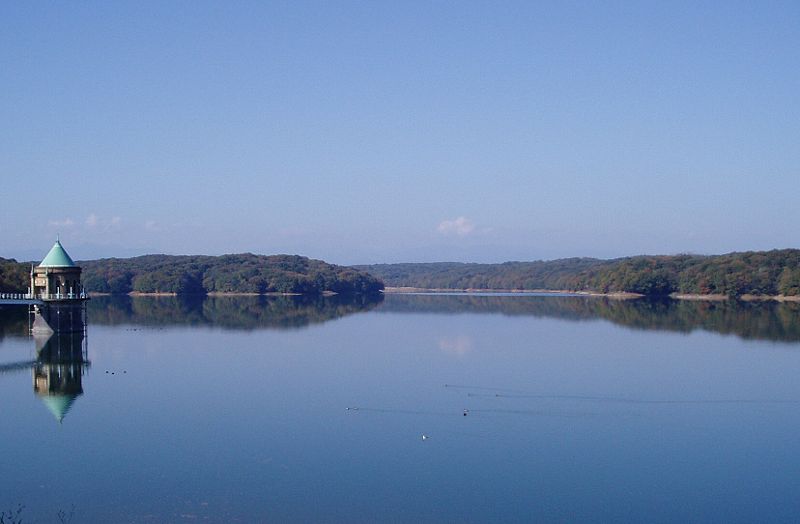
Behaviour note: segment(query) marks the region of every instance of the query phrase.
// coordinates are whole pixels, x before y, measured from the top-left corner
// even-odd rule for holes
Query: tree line
[[[26,292],[30,284],[30,264],[20,263],[13,259],[0,258],[0,292]]]
[[[589,258],[571,258],[548,261],[510,262],[499,264],[453,263],[417,263],[338,266],[296,255],[265,255],[242,254],[215,256],[190,256],[150,255],[123,259],[113,258],[78,262],[83,268],[82,282],[88,291],[118,294],[134,292],[149,293],[202,294],[213,292],[320,294],[326,292],[353,295],[378,293],[384,286],[463,290],[559,290],[609,293],[628,292],[651,296],[663,296],[671,294],[718,294],[735,298],[744,295],[783,296],[800,296],[800,249],[733,253],[714,256],[690,255],[629,257],[609,260]],[[27,290],[30,264],[0,258],[0,292],[21,292]]]
[[[672,294],[718,294],[735,298],[746,294],[769,296],[800,296],[800,249],[786,249],[763,252],[744,252],[713,256],[689,255],[661,256],[640,256],[606,260],[587,258],[572,258],[549,261],[509,262],[498,264],[452,263],[417,263],[362,265],[353,267],[368,272],[383,280],[387,286],[461,290],[474,289],[589,291],[605,293],[628,292],[651,296],[664,296]]]
[[[218,256],[193,256],[149,255],[130,258],[112,258],[77,262],[82,268],[82,283],[89,292],[124,294],[134,292],[149,293],[204,294],[215,292],[264,294],[271,293],[320,294],[327,292],[348,295],[366,295],[380,293],[384,284],[378,279],[362,271],[296,255],[256,255],[248,253]],[[25,291],[29,285],[30,265],[0,258],[0,291]]]

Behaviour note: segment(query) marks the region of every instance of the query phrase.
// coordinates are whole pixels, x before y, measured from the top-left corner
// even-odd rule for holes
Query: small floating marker
[[[427,440],[431,437],[429,436],[424,434],[423,433],[421,437],[423,441]]]
[[[463,416],[467,417],[466,416],[468,415],[469,411],[468,409],[464,409],[463,412]]]
[[[104,372],[107,374],[110,372],[107,370]]]

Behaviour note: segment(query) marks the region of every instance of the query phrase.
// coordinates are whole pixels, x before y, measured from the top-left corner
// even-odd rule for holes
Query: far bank
[[[586,291],[554,290],[487,289],[458,289],[436,288],[387,287],[382,291],[386,294],[418,294],[422,293],[471,295],[492,293],[562,297],[567,296],[579,296],[602,297],[623,300],[640,299],[648,296],[643,294],[622,292],[606,293]],[[718,294],[687,294],[673,293],[665,296],[673,300],[715,301],[737,300],[747,302],[767,301],[788,302],[800,302],[800,296],[768,295],[753,295],[747,294],[736,297]]]

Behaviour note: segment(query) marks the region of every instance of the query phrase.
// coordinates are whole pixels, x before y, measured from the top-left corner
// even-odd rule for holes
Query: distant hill
[[[570,258],[551,261],[513,262],[498,264],[452,263],[417,263],[358,265],[353,267],[370,273],[383,280],[387,286],[461,290],[472,289],[592,291],[602,293],[627,292],[653,296],[662,296],[674,293],[707,295],[718,294],[736,298],[746,294],[772,296],[779,295],[800,296],[800,249],[785,249],[765,252],[745,252],[714,256],[683,255],[671,256],[641,256],[607,260],[587,258]]]
[[[408,263],[361,265],[352,266],[357,269],[366,271],[381,278],[386,285],[396,287],[441,288],[446,289],[517,289],[521,290],[544,289],[574,289],[572,281],[576,274],[587,269],[601,266],[609,261],[589,258],[570,258],[551,261],[519,262],[507,262],[500,264],[457,263],[451,262],[429,263]]]
[[[193,256],[149,255],[130,258],[114,258],[76,262],[83,268],[82,281],[88,291],[118,294],[134,292],[152,293],[201,294],[216,292],[245,293],[282,293],[319,294],[330,292],[347,295],[362,295],[379,293],[384,287],[379,279],[357,270],[295,255],[271,255],[235,254],[219,256]],[[25,291],[28,286],[29,266],[12,260],[0,259],[0,291]]]

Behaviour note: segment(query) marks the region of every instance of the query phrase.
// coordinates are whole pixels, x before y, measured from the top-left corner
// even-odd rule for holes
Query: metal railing
[[[38,294],[35,298],[47,301],[50,300],[74,300],[87,299],[89,294],[83,291],[79,293],[60,293],[50,294],[42,293]]]
[[[0,299],[11,300],[33,300],[37,298],[34,295],[26,293],[0,293]]]
[[[51,294],[41,293],[37,294],[29,293],[0,293],[0,300],[42,300],[46,301],[59,300],[81,300],[88,299],[89,295],[84,290],[79,293],[59,293]]]

